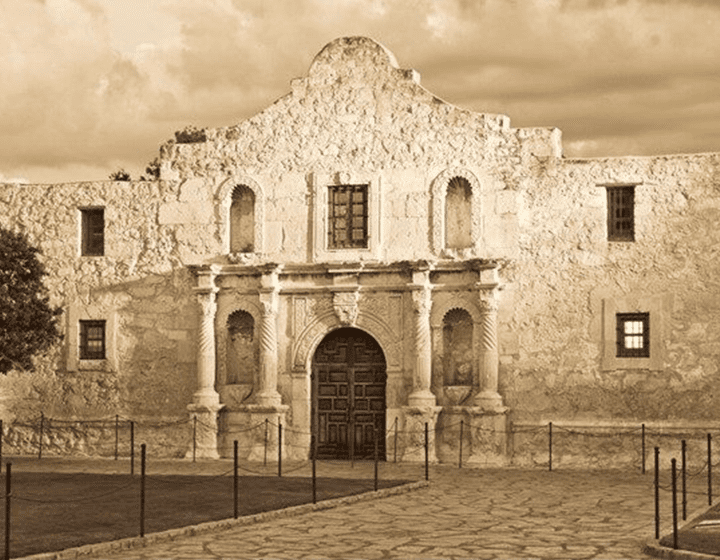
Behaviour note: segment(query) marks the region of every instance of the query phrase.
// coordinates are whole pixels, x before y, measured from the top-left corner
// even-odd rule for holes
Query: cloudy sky
[[[0,180],[47,182],[106,179],[111,172],[123,166],[136,178],[157,154],[158,146],[184,126],[226,126],[246,119],[289,91],[290,79],[305,75],[313,58],[330,40],[343,35],[366,35],[380,41],[394,53],[401,67],[419,70],[424,86],[444,100],[474,111],[509,114],[513,126],[556,126],[562,129],[566,156],[590,156],[720,151],[720,0],[0,0]]]

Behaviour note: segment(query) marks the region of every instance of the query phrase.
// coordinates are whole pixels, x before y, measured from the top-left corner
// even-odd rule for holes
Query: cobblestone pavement
[[[407,493],[264,522],[202,535],[191,536],[101,557],[119,560],[178,559],[268,559],[275,558],[312,559],[449,558],[506,559],[645,559],[641,546],[654,534],[654,515],[652,474],[598,471],[487,470],[432,467],[430,474],[431,486]],[[416,481],[424,476],[421,467],[404,473],[394,465],[381,465],[387,476],[411,475]],[[663,503],[664,512],[668,512],[668,503]]]

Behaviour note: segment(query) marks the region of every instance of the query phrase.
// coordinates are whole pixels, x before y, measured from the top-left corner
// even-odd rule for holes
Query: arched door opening
[[[312,365],[312,391],[313,425],[316,435],[316,457],[322,459],[373,459],[375,451],[375,439],[377,436],[378,458],[385,461],[386,395],[386,361],[381,348],[374,338],[359,329],[351,328],[341,328],[327,335],[316,349]]]

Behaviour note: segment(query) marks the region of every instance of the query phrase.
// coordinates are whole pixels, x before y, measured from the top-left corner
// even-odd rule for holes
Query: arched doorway
[[[316,457],[326,459],[370,459],[374,457],[375,439],[377,434],[378,455],[381,460],[385,460],[386,386],[386,361],[381,348],[374,338],[359,329],[351,328],[341,328],[327,335],[316,349],[312,364],[313,425],[317,428]]]

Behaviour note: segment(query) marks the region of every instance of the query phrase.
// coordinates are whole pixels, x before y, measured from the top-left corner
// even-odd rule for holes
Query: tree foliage
[[[12,369],[30,369],[32,365],[32,357],[48,349],[61,338],[57,323],[61,309],[50,307],[47,289],[41,280],[45,274],[44,268],[37,256],[40,251],[29,243],[26,236],[0,228],[0,373],[6,373]]]
[[[131,177],[129,173],[122,168],[121,168],[109,175],[110,180],[117,181],[131,181]]]

